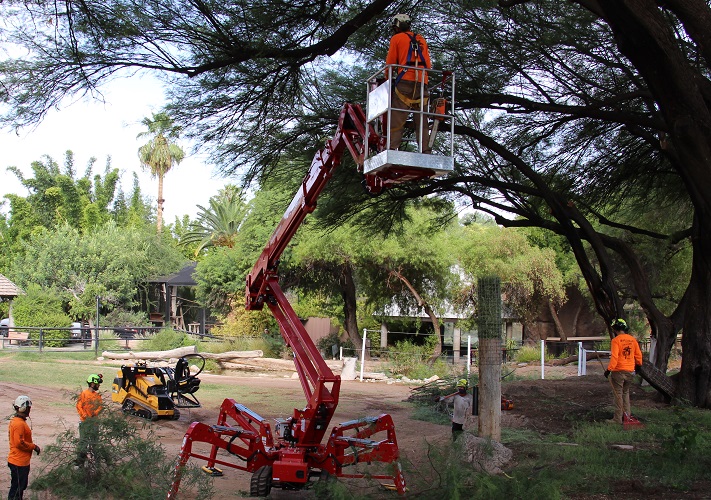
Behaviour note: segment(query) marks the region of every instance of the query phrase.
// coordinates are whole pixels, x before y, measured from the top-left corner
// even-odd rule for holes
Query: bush
[[[265,329],[272,331],[279,331],[275,321],[266,307],[260,311],[248,311],[243,307],[237,306],[224,320],[223,324],[212,329],[212,334],[216,336],[227,337],[258,337],[262,335]]]
[[[352,341],[348,338],[344,340],[341,339],[341,331],[333,332],[317,341],[317,348],[328,357],[332,356],[332,346],[336,344],[337,352],[341,347],[345,350],[355,351],[355,347]]]
[[[120,413],[105,408],[100,416],[84,421],[84,441],[80,442],[77,432],[73,426],[56,437],[55,443],[44,448],[40,457],[44,465],[32,483],[32,490],[48,491],[57,498],[118,498],[145,499],[164,498],[172,483],[175,457],[168,457],[159,442],[159,438],[150,431],[144,438],[139,431],[142,426],[137,426],[135,420],[126,418]],[[213,494],[211,480],[197,466],[188,464],[183,473],[180,492],[182,498],[209,499]],[[90,454],[83,467],[74,467],[80,447],[87,446]]]
[[[424,379],[436,375],[443,377],[448,377],[452,369],[444,360],[440,358],[430,365],[427,362],[434,352],[434,348],[439,340],[437,336],[432,335],[427,337],[424,345],[417,345],[407,341],[397,342],[392,350],[388,350],[388,367],[392,375],[402,375],[414,379]]]
[[[516,353],[513,359],[517,362],[525,363],[534,362],[540,362],[541,354],[540,347],[536,346],[527,346],[523,345]],[[553,356],[547,353],[546,353],[545,357],[545,361],[548,362],[552,360]]]
[[[72,322],[69,316],[64,313],[61,300],[56,293],[43,289],[37,285],[30,285],[25,294],[17,297],[13,302],[13,314],[16,326],[22,327],[68,328],[66,330],[48,330],[43,332],[43,339],[46,347],[64,347],[68,342],[69,334],[69,328]],[[30,335],[30,339],[35,340],[39,338],[39,332],[33,331]]]
[[[118,308],[111,311],[100,318],[101,325],[116,327],[143,326],[152,326],[145,312],[134,312],[119,308]]]
[[[159,351],[175,349],[180,347],[193,346],[198,344],[198,341],[192,338],[186,333],[165,328],[145,340],[142,345],[142,350],[152,350]]]

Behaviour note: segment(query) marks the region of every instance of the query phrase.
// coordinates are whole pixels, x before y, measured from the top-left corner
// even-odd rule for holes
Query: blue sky
[[[144,137],[137,139],[137,135],[145,129],[140,123],[143,118],[159,111],[164,101],[163,92],[158,81],[149,77],[132,76],[115,80],[102,89],[105,103],[85,98],[77,102],[69,102],[60,109],[51,111],[41,123],[33,129],[14,130],[2,129],[0,135],[0,202],[6,193],[26,195],[26,191],[12,173],[7,172],[6,167],[15,165],[27,176],[31,175],[30,164],[46,154],[63,166],[65,151],[69,149],[74,152],[76,173],[82,175],[91,156],[98,158],[93,171],[103,173],[107,155],[111,155],[113,167],[120,168],[123,191],[130,192],[133,180],[132,172],[138,173],[142,192],[154,201],[157,197],[157,181],[141,169],[137,154],[138,148],[148,140]],[[218,177],[202,155],[190,155],[166,175],[164,183],[165,222],[170,223],[177,217],[187,214],[194,218],[197,213],[196,204],[205,206],[210,198],[228,181]],[[181,145],[187,154],[192,146],[184,140]],[[7,212],[7,203],[0,210]]]

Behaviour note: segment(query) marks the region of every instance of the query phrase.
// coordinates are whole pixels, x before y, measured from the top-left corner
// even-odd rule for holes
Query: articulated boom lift
[[[372,479],[393,481],[394,485],[387,485],[402,495],[405,491],[405,481],[398,461],[399,453],[393,421],[387,414],[345,422],[333,427],[325,445],[321,444],[338,404],[341,379],[327,365],[286,298],[278,283],[278,265],[282,254],[306,216],[314,210],[319,196],[347,149],[364,175],[366,189],[375,194],[394,184],[432,177],[450,169],[451,158],[412,153],[400,164],[386,164],[379,158],[368,173],[369,154],[386,152],[390,133],[381,134],[390,115],[390,98],[381,113],[369,111],[370,120],[359,105],[346,103],[340,114],[337,132],[315,156],[301,186],[246,280],[246,309],[259,311],[266,303],[279,325],[282,336],[293,352],[295,365],[307,402],[303,409],[295,409],[291,418],[277,419],[274,430],[263,417],[231,399],[225,399],[221,406],[216,426],[193,421],[185,435],[168,499],[177,497],[181,471],[190,457],[207,460],[205,471],[214,475],[223,474],[217,464],[253,473],[251,481],[251,496],[267,496],[272,487],[302,489],[313,475],[323,479],[329,476],[356,478],[367,477],[363,472],[348,473],[347,467],[360,463],[382,462],[392,464],[391,472],[368,474]],[[197,441],[211,445],[209,456],[191,450]],[[228,462],[216,455],[220,449],[242,460],[244,464]],[[441,109],[433,113],[423,109],[431,118],[451,121],[451,116]],[[442,79],[453,89],[453,76],[449,74]],[[377,78],[369,79],[369,90],[376,90]]]

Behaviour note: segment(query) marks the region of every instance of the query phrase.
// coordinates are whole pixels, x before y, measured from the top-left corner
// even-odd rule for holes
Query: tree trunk
[[[581,315],[582,309],[582,303],[578,302],[576,310],[573,318],[572,327],[572,336],[575,337],[577,336],[577,329],[580,313]]]
[[[563,342],[567,342],[567,337],[561,323],[556,310],[551,300],[547,300],[550,313],[555,326],[555,330]]]
[[[435,360],[441,356],[442,351],[443,337],[441,332],[439,319],[430,306],[422,297],[406,277],[396,270],[391,270],[390,274],[400,280],[405,285],[416,300],[419,306],[424,308],[425,312],[431,320],[433,325],[434,333],[438,337],[438,341],[436,345],[433,353],[429,359],[427,364],[432,364]]]
[[[164,201],[163,196],[163,183],[164,177],[162,173],[158,173],[158,190],[157,211],[156,218],[157,232],[159,235],[162,231],[163,219],[163,205]]]
[[[501,365],[502,361],[501,330],[501,303],[500,280],[497,276],[478,279],[478,319],[479,341],[479,411],[478,430],[479,436],[496,441],[501,441]]]
[[[711,252],[711,233],[702,229],[695,216],[693,230],[692,243],[694,248],[690,283],[685,296],[688,300],[684,323],[682,342],[683,357],[677,394],[683,401],[687,401],[693,405],[705,408],[711,408],[711,303],[708,297],[708,291],[711,286],[711,263],[709,259]]]
[[[341,269],[341,273],[339,279],[340,292],[343,300],[344,320],[344,327],[349,338],[353,343],[356,349],[361,349],[362,345],[362,337],[359,332],[357,320],[357,299],[356,288],[353,276],[353,270],[350,264],[346,263]],[[366,350],[366,357],[369,357],[369,353]]]

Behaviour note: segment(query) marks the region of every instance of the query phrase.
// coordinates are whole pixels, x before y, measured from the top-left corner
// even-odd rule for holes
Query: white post
[[[579,376],[583,375],[584,367],[583,369],[584,363],[584,351],[582,342],[578,342],[578,376]]]
[[[339,348],[339,360],[343,361],[343,348],[341,345]]]
[[[471,359],[471,335],[468,335],[467,350],[467,373],[468,379],[470,375]]]
[[[366,343],[366,339],[367,331],[364,327],[363,332],[362,347],[361,360],[360,379],[361,383],[363,381],[364,369],[364,362]]]
[[[544,374],[545,348],[545,340],[541,340],[541,379],[545,379]]]

